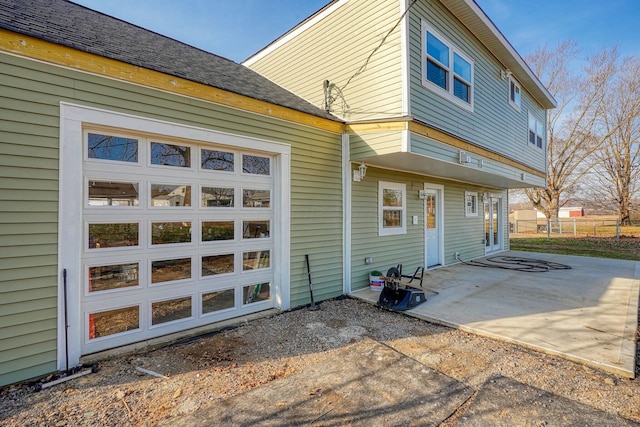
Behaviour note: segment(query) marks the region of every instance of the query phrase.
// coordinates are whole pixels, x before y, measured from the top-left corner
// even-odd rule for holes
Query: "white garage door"
[[[170,334],[275,307],[285,309],[289,307],[289,244],[291,147],[286,144],[61,102],[60,169],[58,335],[58,369],[77,364],[82,355]]]
[[[274,216],[276,157],[267,152],[236,148],[191,140],[183,140],[98,127],[83,127],[81,235],[78,311],[81,325],[80,354],[87,354],[274,307],[274,234],[280,232]]]

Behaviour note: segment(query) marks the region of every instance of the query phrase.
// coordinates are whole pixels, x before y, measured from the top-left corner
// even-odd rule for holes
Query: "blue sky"
[[[233,60],[240,62],[266,45],[326,4],[328,0],[90,0],[75,0],[75,2]],[[525,56],[546,43],[551,47],[564,40],[573,39],[578,42],[585,56],[602,48],[619,44],[623,55],[640,55],[640,0],[476,0],[521,55]]]

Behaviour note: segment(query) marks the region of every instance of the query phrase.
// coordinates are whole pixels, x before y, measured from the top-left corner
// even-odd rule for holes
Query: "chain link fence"
[[[606,220],[600,219],[596,220],[571,218],[563,218],[559,219],[516,220],[510,221],[510,229],[511,233],[520,234],[534,234],[552,236],[561,235],[577,237],[620,237],[621,233],[620,225],[618,220]]]

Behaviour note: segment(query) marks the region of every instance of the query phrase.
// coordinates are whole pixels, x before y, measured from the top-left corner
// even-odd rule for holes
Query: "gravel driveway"
[[[237,327],[194,340],[102,361],[98,372],[37,392],[27,384],[14,385],[0,390],[0,426],[34,426],[152,426],[175,419],[275,380],[303,371],[305,367],[321,365],[328,355],[348,345],[368,338],[385,344],[427,366],[476,389],[493,377],[499,375],[640,423],[640,382],[608,374],[576,363],[509,344],[422,321],[397,313],[386,312],[363,302],[346,298],[323,302],[319,311],[300,309],[249,322]],[[465,412],[467,403],[442,425],[452,427]],[[135,368],[143,368],[165,376],[161,378],[141,372]]]

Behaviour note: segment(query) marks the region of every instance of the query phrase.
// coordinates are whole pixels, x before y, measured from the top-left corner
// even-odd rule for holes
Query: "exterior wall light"
[[[358,170],[353,170],[353,181],[354,181],[358,182],[363,180],[366,175],[366,172],[367,168],[363,161],[358,168]]]
[[[511,77],[512,73],[511,70],[507,69],[503,71],[501,71],[501,78],[504,80]]]

